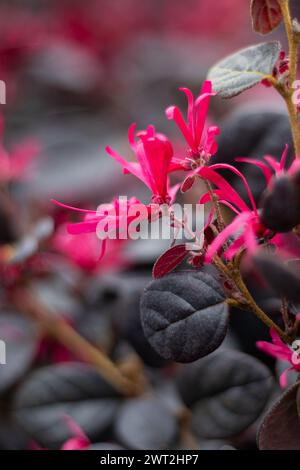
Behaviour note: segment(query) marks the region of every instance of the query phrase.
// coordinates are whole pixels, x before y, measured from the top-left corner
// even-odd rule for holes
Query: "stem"
[[[293,93],[293,83],[297,80],[298,58],[299,35],[294,32],[289,5],[289,0],[279,0],[285,26],[288,41],[289,51],[289,58],[290,62],[289,69],[289,83],[287,91],[282,84],[272,82],[275,87],[284,99],[285,100],[289,116],[295,152],[295,157],[300,157],[300,133],[297,109],[292,99]]]
[[[235,276],[235,281],[236,285],[241,293],[245,297],[248,306],[251,311],[267,326],[276,330],[277,332],[284,341],[291,344],[291,340],[287,334],[276,324],[271,319],[256,303],[249,291],[242,278],[240,272],[237,273],[239,274]]]
[[[222,272],[229,280],[233,281],[239,292],[243,298],[243,302],[239,302],[238,300],[234,299],[228,299],[227,304],[231,306],[237,307],[248,310],[252,312],[269,328],[275,329],[280,336],[285,342],[290,343],[292,342],[291,338],[276,324],[273,321],[256,303],[244,282],[241,275],[239,267],[235,267],[232,265],[228,266],[224,264],[222,260],[217,256],[215,256],[213,261],[218,270]]]
[[[92,345],[75,330],[74,328],[51,312],[47,311],[47,309],[36,301],[30,293],[24,290],[18,290],[14,296],[14,302],[16,306],[26,313],[32,318],[40,323],[44,330],[67,349],[82,360],[90,364],[95,366],[107,381],[124,395],[133,395],[137,393],[137,386],[125,377],[114,363],[101,351]]]
[[[296,157],[300,157],[300,132],[298,119],[298,115],[296,107],[293,102],[291,93],[289,93],[285,98],[285,100],[289,116],[294,146],[295,151],[295,155]]]
[[[225,227],[225,223],[223,217],[218,199],[214,193],[210,182],[208,180],[204,180],[211,198],[212,203],[214,207],[216,214],[217,221],[219,232],[223,231]]]
[[[287,36],[289,49],[290,69],[290,80],[291,84],[296,80],[297,74],[298,56],[297,51],[298,53],[298,42],[297,35],[294,33],[293,28],[292,20],[290,12],[289,4],[289,0],[279,0],[280,5],[282,14]]]

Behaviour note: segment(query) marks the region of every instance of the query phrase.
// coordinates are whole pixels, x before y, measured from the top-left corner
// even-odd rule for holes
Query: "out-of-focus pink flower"
[[[2,116],[0,116],[0,182],[9,182],[15,180],[21,180],[27,178],[29,175],[29,168],[33,161],[38,155],[40,148],[38,143],[36,140],[32,139],[25,141],[18,145],[9,153],[5,149],[3,144],[4,124],[4,120]]]
[[[256,342],[256,346],[261,350],[267,354],[279,360],[288,362],[292,365],[286,369],[282,374],[280,378],[280,384],[283,389],[287,386],[287,375],[289,371],[295,371],[300,372],[300,357],[297,352],[282,341],[276,330],[272,329],[271,328],[270,332],[272,343],[264,341],[260,341]],[[296,316],[299,317],[299,315]]]
[[[123,167],[124,173],[130,173],[134,175],[144,183],[149,188],[152,193],[152,201],[159,204],[170,203],[172,198],[169,192],[168,183],[168,177],[169,169],[173,153],[173,149],[170,141],[165,135],[155,132],[155,127],[151,125],[145,130],[137,133],[138,140],[135,139],[135,129],[136,125],[132,124],[129,129],[128,134],[129,145],[137,157],[138,163],[127,162],[124,158],[107,145],[106,150],[108,154]]]
[[[132,222],[139,218],[140,221],[143,217],[134,210],[130,216],[130,209],[142,206],[138,199],[133,197],[125,201],[118,199],[113,200],[110,204],[106,204],[99,207],[97,211],[87,210],[78,208],[63,204],[57,201],[51,200],[58,206],[74,211],[85,213],[84,221],[67,225],[67,230],[70,235],[97,234],[99,239],[99,250],[98,261],[102,259],[106,251],[108,238],[115,239],[111,241],[128,240],[128,231]],[[153,206],[145,206],[144,217],[146,220],[153,215]],[[81,262],[87,262],[86,253],[82,253]],[[109,233],[110,225],[115,232],[112,238]]]
[[[206,164],[209,160],[217,151],[218,147],[215,141],[215,136],[219,134],[219,128],[215,126],[209,126],[204,134],[205,125],[210,101],[210,97],[216,95],[212,91],[212,85],[210,81],[205,81],[202,88],[199,96],[195,99],[191,91],[187,88],[180,88],[180,91],[184,92],[187,97],[188,103],[187,120],[184,119],[180,109],[176,106],[171,106],[166,109],[166,115],[168,119],[174,120],[186,141],[188,148],[188,153],[186,157],[173,159],[171,169],[173,170],[183,169],[187,170],[194,169],[199,166]]]
[[[68,428],[73,435],[74,436],[70,438],[64,442],[60,449],[61,450],[84,450],[88,448],[91,444],[89,439],[79,425],[75,421],[73,418],[66,414],[63,417],[63,418]],[[29,445],[29,450],[48,450],[40,446],[33,440]]]
[[[61,450],[83,450],[89,447],[91,443],[90,442],[90,441],[84,432],[81,428],[70,416],[66,415],[65,414],[64,419],[69,429],[73,434],[75,436],[69,439],[62,445]]]
[[[53,238],[52,245],[55,250],[63,254],[73,263],[88,273],[103,272],[120,270],[129,265],[129,260],[126,260],[123,254],[124,243],[126,243],[126,240],[109,240],[106,245],[106,255],[104,260],[100,263],[98,262],[99,254],[101,251],[101,241],[95,237],[95,233],[84,233],[78,238],[67,233],[67,228],[65,225],[60,227]]]
[[[300,163],[299,158],[295,158],[292,163],[290,167],[286,170],[286,162],[288,149],[288,145],[286,145],[280,160],[279,163],[273,156],[267,155],[263,156],[264,161],[262,161],[255,159],[243,157],[239,157],[235,159],[238,162],[248,163],[256,166],[262,171],[268,187],[272,182],[272,176],[279,177],[285,174],[289,176],[293,176],[296,172],[300,171]]]

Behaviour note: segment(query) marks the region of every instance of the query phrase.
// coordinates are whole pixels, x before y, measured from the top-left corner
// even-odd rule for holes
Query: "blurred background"
[[[0,338],[6,339],[8,347],[8,365],[0,369],[0,448],[28,448],[34,441],[43,447],[58,448],[72,434],[62,421],[62,411],[72,415],[93,442],[117,442],[127,448],[152,448],[163,444],[165,435],[153,442],[139,441],[139,431],[131,438],[125,436],[114,399],[108,404],[106,388],[100,411],[85,403],[86,397],[66,388],[66,395],[47,397],[52,377],[57,390],[63,389],[61,375],[47,368],[79,359],[60,345],[33,332],[35,325],[17,312],[7,299],[7,292],[17,284],[23,284],[55,314],[64,318],[85,338],[116,360],[125,361],[132,355],[144,364],[149,378],[156,388],[159,406],[169,398],[168,408],[173,406],[175,366],[167,364],[153,351],[144,338],[139,315],[139,300],[142,290],[149,281],[154,260],[162,252],[159,243],[143,241],[126,247],[126,257],[120,244],[114,244],[101,264],[97,263],[97,248],[89,237],[79,244],[63,238],[64,223],[73,216],[50,203],[50,198],[81,207],[92,208],[119,195],[133,195],[142,199],[149,196],[134,178],[123,176],[121,169],[105,153],[104,148],[108,144],[127,158],[132,158],[127,143],[127,128],[135,121],[140,129],[152,123],[173,140],[176,153],[184,150],[183,143],[173,123],[166,120],[164,109],[172,104],[187,106],[178,88],[185,85],[198,93],[210,67],[217,61],[238,49],[265,40],[252,32],[248,0],[84,0],[0,0],[0,79],[6,83],[6,104],[0,105],[5,121],[4,144],[9,149],[29,137],[39,141],[39,155],[33,162],[32,176],[22,182],[9,182],[9,196],[13,202],[13,210],[7,210],[7,199],[0,197],[1,245],[9,256],[15,243],[16,258],[12,266],[0,265],[1,289]],[[261,85],[229,101],[213,98],[208,119],[221,128],[220,147],[216,160],[232,162],[235,156],[261,156],[269,152],[279,159],[285,143],[290,142],[289,127],[283,104],[272,89]],[[248,314],[242,312],[243,322],[237,322],[240,312],[233,316],[229,345],[260,357],[254,341],[268,336],[267,331]],[[273,293],[256,287],[252,290],[265,307],[278,313],[278,300]],[[232,442],[243,448],[255,448],[255,426]],[[202,448],[217,448],[232,443],[231,439],[207,440],[205,434],[198,436]],[[248,169],[249,180],[257,199],[262,191],[262,181],[255,169]],[[42,368],[46,375],[31,382],[31,373]],[[281,26],[269,38],[285,41]],[[41,249],[38,242],[49,234],[51,239]],[[199,200],[199,192],[190,192],[189,202]],[[116,418],[119,439],[110,431]],[[299,2],[294,0],[293,7],[300,18]],[[50,215],[54,217],[55,229],[52,236]],[[79,369],[76,380],[85,381]],[[264,359],[272,368],[275,362]],[[177,441],[177,447],[188,445]],[[69,400],[74,406],[66,405]]]
[[[171,136],[178,137],[175,127],[165,119],[164,110],[170,104],[185,104],[184,99],[178,91],[178,86],[186,86],[198,93],[209,68],[225,55],[253,43],[263,41],[262,37],[252,33],[248,0],[220,0],[216,6],[208,0],[111,0],[52,0],[0,1],[0,78],[7,83],[7,104],[1,107],[6,119],[8,141],[30,134],[39,139],[42,149],[37,176],[26,190],[29,195],[46,201],[50,197],[72,200],[76,190],[76,199],[89,197],[92,192],[97,201],[110,199],[120,187],[130,191],[134,181],[122,177],[121,173],[114,163],[105,156],[104,148],[107,144],[124,152],[126,148],[126,133],[130,123],[136,121],[141,129],[151,122]],[[258,87],[231,101],[212,100],[211,119],[219,125],[226,114],[242,104],[278,108],[283,105],[274,92],[263,87]],[[271,35],[271,39],[282,36],[280,29]]]

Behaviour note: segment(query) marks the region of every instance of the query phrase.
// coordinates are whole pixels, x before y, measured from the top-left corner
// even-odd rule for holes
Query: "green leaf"
[[[279,57],[281,46],[277,40],[271,42],[263,43],[243,49],[234,54],[227,57],[215,65],[209,72],[208,79],[212,81],[213,89],[223,98],[231,98],[252,87],[261,82],[267,75],[271,75],[275,65]]]

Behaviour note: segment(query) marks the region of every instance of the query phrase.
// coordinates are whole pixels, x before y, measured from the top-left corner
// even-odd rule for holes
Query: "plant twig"
[[[74,328],[51,312],[47,311],[45,307],[36,301],[28,290],[20,289],[14,293],[13,300],[18,308],[39,323],[45,331],[77,357],[86,362],[96,367],[106,380],[124,395],[135,395],[139,392],[138,385],[132,382],[126,377],[121,372],[115,364],[101,351],[91,344],[77,332]]]
[[[292,20],[290,12],[289,0],[279,0],[280,5],[282,14],[287,36],[289,48],[290,70],[290,85],[295,81],[297,76],[298,56],[298,41],[297,34],[294,33]]]
[[[267,327],[275,329],[280,336],[285,342],[290,343],[292,342],[291,338],[259,307],[253,298],[242,278],[239,267],[238,269],[232,265],[228,266],[216,255],[213,260],[213,261],[218,270],[222,272],[226,277],[234,283],[239,293],[242,297],[244,301],[240,301],[235,299],[227,299],[228,305],[236,307],[253,312]]]
[[[293,85],[297,78],[298,60],[299,35],[294,31],[289,5],[289,0],[279,0],[285,26],[288,41],[289,51],[289,80],[288,89],[286,89],[273,78],[271,82],[279,92],[284,99],[285,100],[289,116],[295,152],[295,157],[300,157],[300,133],[297,109],[293,101]]]

